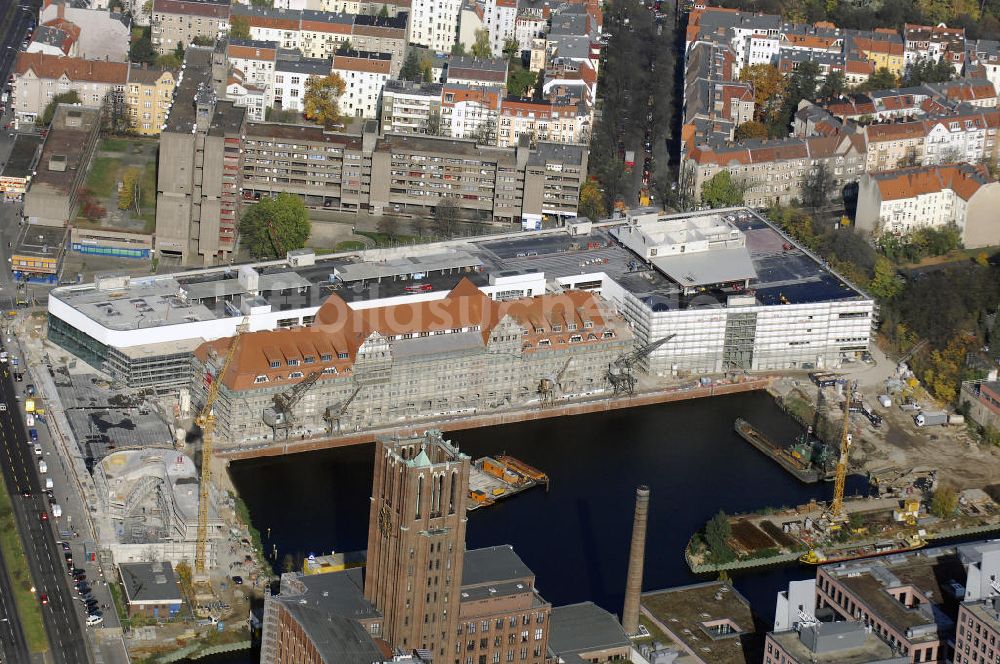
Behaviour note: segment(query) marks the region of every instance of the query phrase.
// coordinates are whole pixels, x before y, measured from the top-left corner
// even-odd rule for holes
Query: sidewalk
[[[115,577],[115,571],[110,562],[107,566],[99,548],[100,539],[89,506],[97,505],[99,499],[97,490],[61,405],[55,384],[44,359],[44,349],[41,339],[31,339],[32,318],[21,314],[17,321],[15,339],[21,355],[25,376],[23,385],[34,383],[39,403],[45,410],[45,422],[49,435],[44,435],[40,426],[40,441],[48,455],[59,459],[59,469],[50,463],[55,496],[64,510],[60,522],[53,524],[58,538],[70,544],[75,566],[86,570],[93,595],[101,605],[104,621],[100,628],[83,627],[91,646],[92,661],[96,664],[127,664],[130,660],[125,646],[117,613],[106,579]],[[93,562],[84,559],[84,542],[90,542],[97,557]],[[62,536],[71,533],[72,537]]]

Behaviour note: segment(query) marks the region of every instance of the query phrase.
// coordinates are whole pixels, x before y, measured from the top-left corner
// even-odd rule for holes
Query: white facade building
[[[339,75],[345,81],[345,91],[340,100],[341,112],[347,116],[370,118],[378,118],[378,105],[383,87],[391,74],[391,55],[387,53],[373,53],[360,51],[352,51],[347,53],[335,55],[333,59],[332,72]]]
[[[411,29],[410,41],[415,44],[422,45],[436,51],[448,53],[456,42],[458,31],[459,14],[462,4],[462,0],[414,0],[412,4]]]
[[[490,43],[493,55],[497,57],[503,56],[503,48],[506,40],[515,38],[515,21],[517,17],[517,0],[486,0],[484,10],[485,21],[490,37]]]

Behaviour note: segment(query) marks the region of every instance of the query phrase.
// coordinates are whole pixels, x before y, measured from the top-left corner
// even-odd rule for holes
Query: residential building
[[[223,38],[229,29],[230,4],[227,0],[153,0],[151,27],[151,40],[158,53],[165,54],[174,51],[179,43],[189,47],[199,37],[214,41]]]
[[[76,54],[67,54],[86,59],[123,63],[127,63],[130,41],[131,25],[127,17],[118,12],[111,12],[96,7],[84,8],[70,0],[44,0],[39,15],[39,29],[43,26],[52,26],[73,34],[76,41]]]
[[[518,14],[517,0],[485,0],[484,7],[485,23],[489,32],[490,46],[494,57],[503,57],[503,49],[506,42],[516,38],[515,22]]]
[[[506,58],[497,58],[481,59],[468,56],[449,56],[446,74],[446,82],[488,87],[505,86],[507,79],[508,63]]]
[[[700,196],[704,183],[723,170],[728,170],[734,180],[745,185],[745,204],[756,207],[766,207],[775,202],[786,206],[793,200],[802,200],[802,188],[806,177],[820,163],[824,163],[833,177],[835,185],[832,195],[839,194],[845,185],[856,180],[864,171],[865,153],[863,136],[855,134],[783,139],[771,141],[746,141],[737,145],[725,145],[699,144],[689,149],[684,158],[685,168],[689,168],[694,176],[692,183],[694,195]]]
[[[345,81],[345,90],[339,99],[340,109],[345,116],[371,118],[378,118],[378,106],[383,87],[391,76],[391,54],[378,52],[356,51],[351,50],[333,55],[331,73],[339,75]]]
[[[30,53],[43,53],[49,55],[61,57],[76,57],[78,53],[78,44],[80,32],[78,27],[67,21],[57,21],[50,25],[42,25],[37,27],[32,36],[31,42],[25,52]]]
[[[817,609],[830,608],[842,619],[859,621],[870,627],[871,631],[908,658],[911,663],[943,663],[951,661],[949,642],[955,638],[955,622],[959,603],[952,585],[966,578],[966,571],[955,547],[942,547],[922,551],[821,566],[817,571]]]
[[[505,86],[486,86],[447,82],[441,88],[441,112],[440,135],[456,138],[478,138],[482,144],[495,145],[498,137],[499,116],[506,90]]]
[[[17,123],[33,123],[42,112],[54,96],[71,91],[76,91],[83,105],[101,107],[109,95],[119,98],[123,94],[128,77],[129,66],[125,63],[87,60],[79,58],[67,58],[39,53],[29,53],[19,52],[16,57],[12,77],[11,107]]]
[[[539,38],[543,39],[548,26],[547,15],[549,9],[543,6],[542,8],[522,6],[518,8],[514,24],[514,36],[522,52],[531,48],[534,41]]]
[[[1000,650],[1000,584],[996,578],[1000,570],[1000,544],[996,540],[962,545],[958,547],[959,556],[967,571],[964,587],[954,588],[956,594],[965,593],[959,599],[963,600],[958,611],[953,664],[968,664],[995,661]]]
[[[33,173],[37,168],[37,164],[42,138],[33,134],[19,133],[15,138],[9,155],[0,173],[0,191],[5,202],[14,202],[22,200]]]
[[[382,93],[380,133],[439,133],[441,122],[442,85],[437,83],[417,83],[410,81],[390,79],[385,83]],[[432,125],[432,130],[428,131],[428,123]],[[437,122],[437,131],[433,126]]]
[[[484,4],[470,0],[463,0],[459,13],[459,19],[457,43],[461,45],[466,52],[470,52],[476,41],[476,35],[482,30],[488,30],[486,23]]]
[[[993,84],[995,89],[1000,90],[1000,43],[992,40],[967,41],[967,58],[965,76],[972,78],[986,78]]]
[[[965,28],[949,28],[943,24],[935,26],[928,26],[906,23],[903,30],[904,50],[905,65],[909,66],[918,61],[926,59],[937,62],[943,58],[951,64],[957,75],[963,71],[966,52]]]
[[[956,162],[978,163],[996,158],[998,149],[997,130],[1000,125],[1000,111],[993,109],[981,110],[972,106],[962,106],[957,113],[933,117],[923,121],[924,142],[923,165]]]
[[[174,73],[168,70],[148,69],[132,65],[129,72],[129,78],[125,93],[125,107],[134,130],[141,135],[152,136],[159,135],[161,129],[164,125],[172,104],[176,80]]]
[[[231,38],[225,42],[226,57],[231,68],[239,72],[240,83],[263,89],[268,91],[268,95],[273,101],[273,91],[275,71],[275,66],[279,49],[278,43],[274,41],[248,40]]]
[[[899,33],[894,30],[878,28],[872,32],[860,31],[846,31],[844,52],[857,59],[862,60],[870,64],[873,70],[885,68],[900,79],[905,73],[905,47]]]
[[[29,222],[20,227],[11,248],[10,267],[12,276],[15,282],[29,281],[36,284],[57,284],[61,271],[67,243],[68,227],[64,225],[60,226],[43,225]],[[17,306],[32,304],[19,290],[15,297]]]
[[[864,171],[871,172],[901,168],[924,163],[926,138],[923,122],[918,121],[884,124],[875,124],[865,127],[864,133],[867,150]]]
[[[243,72],[234,68],[228,77],[224,93],[225,99],[232,101],[235,107],[245,109],[247,114],[247,120],[261,122],[265,121],[267,109],[273,105],[273,90],[245,82]]]
[[[30,224],[62,227],[72,220],[77,204],[80,189],[85,179],[97,142],[101,112],[99,108],[62,104],[57,107],[40,155],[38,163],[26,193],[23,213]]]
[[[511,147],[516,145],[522,136],[527,136],[532,143],[539,141],[549,141],[557,143],[574,143],[589,144],[591,114],[584,104],[558,104],[547,101],[539,101],[509,97],[502,101],[497,133],[498,143],[501,147]]]
[[[920,228],[941,228],[952,224],[959,230],[962,244],[969,249],[1000,244],[1000,227],[995,222],[995,212],[1000,204],[1000,183],[993,182],[985,167],[966,164],[918,167],[870,174],[866,174],[860,179],[856,222],[858,228],[878,236],[883,234],[906,235]]]
[[[434,51],[448,53],[456,42],[458,34],[459,18],[463,0],[412,0],[411,5],[412,15],[410,21],[410,41],[415,44],[425,46]]]
[[[804,624],[798,629],[780,632],[769,632],[766,638],[764,664],[910,664],[910,659],[888,644],[878,635],[870,631],[860,622],[837,621],[833,622],[815,622]]]
[[[213,86],[212,63],[213,49],[190,47],[185,51],[185,73],[177,89],[176,99],[161,133],[159,155],[160,163],[169,166],[158,168],[156,220],[156,250],[161,259],[191,262],[198,260],[206,264],[225,259],[236,247],[240,133],[246,113],[228,101],[218,101]]]
[[[301,57],[297,52],[280,51],[276,60],[273,80],[273,105],[282,109],[300,112],[304,111],[304,100],[309,80],[313,78],[323,78],[331,74],[331,59],[326,59]],[[341,97],[341,110],[346,111]]]
[[[180,587],[171,562],[132,562],[118,564],[118,570],[124,592],[124,599],[130,619],[139,616],[156,620],[165,620],[175,617],[180,611],[183,599]]]

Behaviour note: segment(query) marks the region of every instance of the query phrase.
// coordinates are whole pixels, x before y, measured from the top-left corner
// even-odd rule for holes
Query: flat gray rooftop
[[[694,287],[753,279],[757,276],[748,250],[744,247],[730,247],[721,249],[673,255],[654,258],[652,262],[656,268],[684,287]]]
[[[465,551],[464,557],[462,587],[484,584],[533,578],[534,574],[520,558],[510,545],[497,546]]]
[[[357,281],[374,280],[434,272],[451,271],[479,267],[482,261],[466,251],[457,250],[452,252],[387,260],[382,262],[346,264],[336,269],[335,273],[340,280],[348,283]]]
[[[900,655],[874,633],[868,633],[861,646],[842,648],[825,651],[813,651],[802,642],[798,632],[791,630],[786,632],[771,633],[770,637],[784,649],[797,662],[820,664],[907,664],[910,657]]]
[[[614,648],[629,647],[631,643],[616,616],[590,602],[581,603],[553,608],[551,614],[549,648],[558,655]]]

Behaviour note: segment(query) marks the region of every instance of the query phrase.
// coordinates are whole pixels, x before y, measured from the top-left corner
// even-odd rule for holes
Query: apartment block
[[[993,541],[975,543],[958,546],[959,558],[966,568],[965,584],[955,591],[964,591],[958,611],[953,664],[982,664],[995,661],[1000,655],[1000,583],[997,579],[1000,572],[1000,543]]]
[[[173,95],[177,80],[173,72],[166,70],[149,69],[133,66],[129,70],[128,82],[125,91],[125,107],[134,131],[144,136],[154,136],[159,134],[166,121],[173,101]]]
[[[962,244],[968,248],[991,246],[1000,243],[1000,227],[995,223],[996,211],[1000,205],[1000,183],[992,182],[986,167],[961,163],[942,166],[926,166],[863,175],[860,179],[856,221],[858,228],[878,236],[885,234],[904,236],[920,228],[941,228],[952,224],[960,231]]]
[[[469,56],[451,56],[448,60],[446,78],[446,82],[489,87],[506,85],[508,69],[508,61],[504,58],[492,58],[482,59]]]
[[[191,45],[196,37],[214,40],[222,38],[229,29],[230,4],[228,0],[153,0],[151,24],[151,40],[158,53],[165,54],[174,51],[178,44]]]
[[[803,139],[794,138],[770,141],[749,141],[736,145],[721,145],[699,144],[689,149],[682,163],[694,174],[693,193],[700,196],[704,183],[723,170],[727,170],[734,180],[745,184],[745,204],[756,207],[766,207],[775,202],[786,206],[794,199],[801,200],[803,183],[807,175],[820,163],[824,163],[834,178],[836,195],[848,183],[856,180],[865,170],[865,152],[863,135],[816,136]]]
[[[918,61],[928,59],[936,62],[943,59],[950,63],[955,70],[956,74],[960,74],[963,70],[966,52],[966,41],[964,28],[950,28],[942,24],[935,26],[928,26],[906,23],[903,30],[904,50],[905,65],[909,66]]]
[[[128,17],[117,11],[109,11],[105,8],[100,8],[97,3],[91,3],[92,7],[88,8],[68,0],[43,0],[38,23],[34,35],[35,41],[40,38],[44,27],[52,27],[68,34],[74,41],[75,53],[66,53],[66,55],[92,60],[115,62],[128,62],[131,23]]]
[[[411,7],[412,13],[410,21],[410,41],[415,44],[425,46],[434,51],[448,53],[456,42],[458,36],[459,16],[463,2],[462,0],[412,0]]]
[[[530,99],[512,98],[503,99],[500,112],[499,124],[497,130],[498,144],[502,147],[511,147],[517,144],[522,136],[527,136],[532,143],[539,141],[549,141],[557,143],[574,143],[585,144],[589,143],[591,113],[584,103],[574,104],[559,104],[548,101],[537,101]]]
[[[378,106],[383,87],[391,76],[391,54],[378,52],[356,51],[346,51],[333,56],[331,72],[340,76],[345,81],[345,91],[339,100],[341,113],[347,116],[365,118],[378,118]]]
[[[515,23],[518,11],[518,5],[517,0],[486,0],[484,4],[484,13],[486,26],[489,32],[490,44],[493,56],[498,57],[503,57],[503,50],[506,40],[515,39]]]
[[[32,225],[64,227],[71,221],[76,210],[79,193],[86,176],[98,139],[101,111],[100,107],[91,107],[60,104],[56,110],[24,199],[23,214]]]
[[[211,264],[227,258],[235,248],[238,220],[239,139],[246,111],[235,107],[231,101],[218,101],[213,84],[212,66],[213,50],[191,47],[186,50],[185,74],[177,88],[177,98],[172,107],[160,139],[156,219],[156,251],[161,258],[175,262]]]
[[[479,138],[482,142],[494,145],[498,136],[499,114],[506,91],[505,86],[486,86],[447,82],[442,86],[441,97],[441,112],[440,135],[455,138]]]
[[[380,133],[428,133],[428,124],[437,121],[440,125],[441,111],[442,85],[435,83],[418,83],[402,80],[388,80],[382,90]]]
[[[280,52],[276,60],[273,81],[273,106],[286,110],[300,112],[304,110],[304,100],[309,80],[313,78],[324,78],[330,74],[331,59],[301,57],[297,52]]]
[[[11,106],[17,123],[33,123],[55,95],[76,90],[83,105],[100,107],[104,105],[109,93],[118,100],[123,95],[129,74],[129,67],[127,63],[89,60],[78,58],[67,58],[41,53],[29,53],[19,52],[16,57],[12,74]]]

